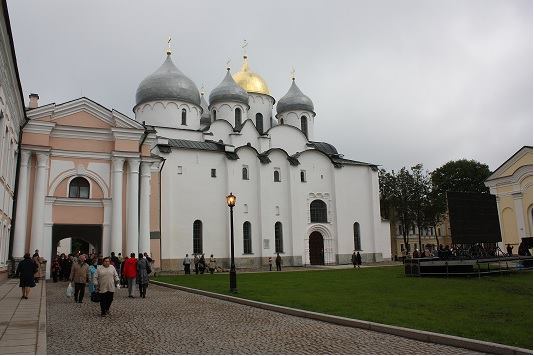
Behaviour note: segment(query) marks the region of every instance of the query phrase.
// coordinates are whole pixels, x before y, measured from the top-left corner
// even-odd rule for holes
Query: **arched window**
[[[276,222],[275,225],[275,252],[278,253],[283,253],[283,234],[282,223],[280,222]]]
[[[73,179],[70,183],[69,188],[69,198],[83,198],[88,199],[89,197],[90,187],[89,183],[86,178],[78,177]]]
[[[242,118],[242,113],[240,108],[236,108],[235,111],[235,127],[236,129],[240,129],[241,128]]]
[[[353,226],[354,238],[354,249],[357,251],[361,251],[361,247],[360,228],[360,224],[357,222],[355,222]]]
[[[280,182],[281,180],[280,175],[280,171],[277,169],[275,169],[274,172],[274,182]]]
[[[193,253],[196,254],[200,254],[203,252],[202,241],[202,222],[199,220],[195,220],[193,226]]]
[[[246,221],[243,225],[243,242],[244,254],[251,254],[252,252],[251,230],[251,226],[250,222]]]
[[[310,214],[312,224],[314,222],[323,223],[327,222],[327,207],[325,202],[321,200],[315,200],[311,202],[310,207]]]
[[[248,169],[248,167],[244,166],[242,169],[242,179],[245,180],[249,180]]]
[[[257,113],[256,116],[256,127],[259,133],[262,134],[263,132],[263,115],[261,113]]]
[[[305,134],[306,138],[308,138],[308,127],[307,118],[304,116],[302,116],[301,119],[301,129],[304,134]]]
[[[186,109],[182,109],[181,120],[181,124],[183,125],[187,125],[187,114]]]
[[[213,110],[213,121],[215,121],[217,116],[216,114],[216,110]]]

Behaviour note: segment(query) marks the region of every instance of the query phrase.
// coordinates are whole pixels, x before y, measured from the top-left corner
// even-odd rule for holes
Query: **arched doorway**
[[[309,239],[309,247],[310,265],[324,265],[324,240],[322,235],[319,231],[315,231],[310,234]]]
[[[89,246],[94,247],[96,253],[102,253],[102,225],[76,225],[54,224],[52,228],[52,258],[58,253],[58,244],[63,240],[68,239],[72,240],[68,244],[68,248],[73,252],[79,251],[82,253],[91,253]]]

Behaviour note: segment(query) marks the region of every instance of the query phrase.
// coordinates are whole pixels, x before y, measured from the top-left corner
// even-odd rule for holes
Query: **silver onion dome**
[[[303,94],[296,84],[293,78],[292,84],[288,92],[278,101],[277,106],[277,113],[287,112],[293,110],[303,110],[307,111],[314,112],[314,107],[313,103],[309,97]]]
[[[199,90],[192,80],[187,77],[176,67],[171,58],[170,53],[168,53],[167,57],[163,64],[152,74],[145,78],[140,84],[136,93],[136,106],[150,101],[161,100],[173,100],[182,101],[200,106],[200,99]]]
[[[217,87],[211,91],[209,98],[210,104],[217,102],[223,102],[227,101],[238,102],[248,105],[248,95],[246,91],[234,81],[228,69],[225,77],[221,83]]]

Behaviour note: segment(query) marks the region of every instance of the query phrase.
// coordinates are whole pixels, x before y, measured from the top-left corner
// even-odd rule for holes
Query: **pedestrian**
[[[268,259],[269,269],[269,271],[272,271],[272,259],[271,255]]]
[[[111,263],[115,268],[117,271],[120,270],[120,263],[118,258],[115,254],[115,252],[111,252],[111,256],[110,257]]]
[[[513,247],[509,244],[508,243],[506,248],[508,256],[512,256],[513,254]]]
[[[204,254],[202,254],[199,260],[199,264],[198,264],[200,272],[200,274],[204,274],[205,269],[206,267],[206,263],[205,259]]]
[[[34,279],[35,283],[39,283],[39,279],[41,275],[41,264],[40,257],[38,253],[38,251],[37,249],[32,258],[37,268],[34,274]]]
[[[55,283],[57,283],[58,279],[59,278],[61,273],[59,259],[57,255],[52,261],[51,270],[51,272],[54,284]]]
[[[144,258],[143,254],[139,253],[139,258],[137,262],[137,284],[139,285],[140,297],[145,299],[146,295],[146,291],[149,281],[148,273],[149,265],[150,262],[145,258]]]
[[[360,254],[359,251],[357,251],[355,259],[356,259],[357,268],[359,269],[362,263],[362,259]]]
[[[215,270],[216,266],[216,261],[212,254],[211,254],[208,265],[208,267],[210,274],[213,274]]]
[[[126,278],[128,287],[128,297],[130,298],[134,298],[133,293],[133,287],[136,282],[137,272],[137,260],[135,257],[135,253],[131,253],[129,258],[125,260],[124,265],[123,273],[125,278]]]
[[[277,271],[281,271],[282,269],[281,267],[282,263],[282,259],[278,252],[277,255],[277,256],[275,260],[276,266]]]
[[[89,275],[88,290],[90,294],[91,295],[92,295],[97,292],[96,291],[96,287],[94,283],[94,277],[96,273],[97,269],[97,259],[94,259],[89,262],[91,262],[89,268]]]
[[[356,268],[357,267],[356,256],[356,251],[354,250],[352,255],[351,257],[351,261],[353,265],[353,268]]]
[[[103,317],[109,314],[109,310],[113,300],[115,289],[119,282],[119,278],[117,272],[113,266],[111,266],[111,262],[109,257],[105,257],[102,262],[102,265],[98,267],[94,277],[93,282],[95,284],[97,292],[100,294],[100,298],[101,316]]]
[[[65,261],[64,281],[65,280],[66,282],[69,278],[73,262],[73,255],[71,254],[70,253]]]
[[[19,262],[16,272],[16,276],[20,278],[19,285],[22,289],[22,295],[21,299],[28,299],[31,290],[35,285],[34,273],[37,271],[37,267],[33,259],[31,259],[29,253],[25,253],[23,260]]]
[[[197,274],[198,276],[199,272],[199,259],[197,255],[195,254],[194,253],[194,258],[195,274]]]
[[[146,260],[150,263],[153,263],[153,259],[149,256],[147,252],[144,252],[143,255]]]
[[[185,274],[190,274],[190,270],[191,260],[188,255],[187,253],[183,261],[184,271]]]
[[[86,255],[80,255],[77,262],[73,264],[71,271],[70,278],[69,278],[72,283],[73,281],[75,285],[74,298],[75,303],[82,303],[85,292],[85,288],[88,281],[89,273],[89,267],[86,262]]]

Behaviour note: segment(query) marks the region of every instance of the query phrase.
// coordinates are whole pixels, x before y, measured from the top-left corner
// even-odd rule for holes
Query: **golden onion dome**
[[[253,93],[257,93],[261,94],[270,95],[270,92],[266,82],[261,76],[249,70],[248,57],[245,55],[243,58],[243,64],[241,68],[237,73],[233,74],[233,78],[237,84],[243,88],[246,92]]]

